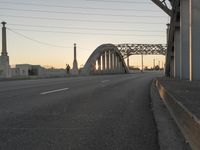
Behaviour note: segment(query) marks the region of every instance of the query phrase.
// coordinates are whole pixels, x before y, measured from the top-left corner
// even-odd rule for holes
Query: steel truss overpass
[[[166,76],[174,77],[180,79],[193,81],[194,80],[200,80],[200,41],[199,43],[200,35],[200,1],[198,0],[151,0],[172,18],[168,27],[167,43],[166,64],[166,73],[165,71]]]
[[[119,50],[121,53],[124,59],[125,58],[126,58],[132,55],[166,55],[166,52],[167,48],[165,44],[118,44],[116,45]]]

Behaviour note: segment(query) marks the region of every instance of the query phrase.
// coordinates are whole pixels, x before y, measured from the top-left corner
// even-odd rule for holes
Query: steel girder
[[[175,29],[180,26],[180,0],[169,0],[170,3],[172,8],[171,7],[170,13],[168,13],[168,9],[170,9],[164,4],[166,4],[165,1],[167,0],[152,0],[152,1],[168,14],[171,18],[170,22],[168,35],[167,40],[167,48],[166,59],[165,74],[166,76],[170,76],[170,69],[171,71],[170,64],[171,60],[174,54],[174,41]]]
[[[169,7],[166,2],[166,0],[152,0],[152,2],[153,2],[158,6],[166,13],[170,16],[172,16],[172,11]],[[169,0],[169,1],[171,5],[173,1],[176,1],[174,0]]]
[[[175,31],[177,27],[180,27],[180,0],[173,0],[172,5],[173,14],[172,14],[170,23],[168,36],[167,45],[166,63],[165,74],[166,76],[170,76],[170,70],[173,68],[170,68],[170,62],[172,61],[172,57],[174,57],[174,39]]]
[[[146,55],[166,55],[167,47],[166,45],[162,44],[118,44],[116,45],[119,50],[121,53],[123,57],[123,58],[127,58],[128,56],[135,55],[143,55],[141,54]]]

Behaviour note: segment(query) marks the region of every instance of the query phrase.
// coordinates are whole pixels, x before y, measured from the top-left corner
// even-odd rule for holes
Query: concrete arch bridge
[[[83,69],[82,73],[85,75],[109,74],[129,73],[129,70],[124,60],[124,59],[129,57],[131,55],[137,55],[141,54],[148,55],[165,55],[166,51],[166,45],[158,44],[116,44],[118,45],[110,44],[103,44],[96,48],[92,54],[91,54],[86,63]],[[127,63],[129,66],[129,59],[127,59]]]

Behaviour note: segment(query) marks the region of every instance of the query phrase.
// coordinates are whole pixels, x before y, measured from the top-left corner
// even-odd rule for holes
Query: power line
[[[71,34],[84,35],[101,35],[106,36],[104,35],[109,36],[134,36],[132,37],[137,36],[141,37],[148,36],[152,36],[165,37],[165,35],[156,35],[154,34],[152,35],[148,34],[150,35],[145,34],[147,35],[135,34],[118,34],[102,33],[94,33],[78,32],[72,32],[56,31],[51,31],[35,30],[23,29],[11,28],[14,30],[25,31],[36,32],[53,33],[67,34]]]
[[[71,6],[61,5],[63,6],[59,5],[52,5],[42,4],[32,3],[16,2],[0,2],[1,4],[5,4],[20,5],[36,6],[51,7],[52,7],[56,8],[54,7],[65,8],[73,8],[77,9],[92,10],[102,10],[117,11],[139,11],[148,12],[146,11],[153,12],[160,12],[156,10],[144,9],[133,9],[125,8],[127,9],[119,8],[106,8],[96,7],[92,7],[84,6],[86,7],[76,6]]]
[[[77,27],[71,27],[55,26],[49,26],[37,25],[33,25],[19,24],[15,24],[9,23],[8,26],[16,26],[29,27],[44,28],[49,28],[64,29],[74,29],[78,30],[76,29],[85,30],[90,30],[94,31],[98,30],[105,31],[123,31],[123,32],[127,31],[131,32],[129,31],[142,32],[155,32],[164,33],[166,32],[155,30],[150,30],[152,31],[145,30],[141,30],[125,29],[117,29],[111,28],[113,29],[109,28],[93,28]]]
[[[165,16],[146,15],[126,15],[110,14],[106,14],[92,13],[76,12],[64,12],[52,11],[40,10],[36,9],[38,10],[28,9],[24,9],[8,8],[4,8],[0,7],[0,9],[5,10],[21,11],[32,12],[46,13],[50,13],[65,14],[74,14],[78,15],[76,14],[81,15],[98,16],[111,17],[109,16],[116,17],[126,17],[145,18],[156,17],[156,18],[160,17],[158,18],[162,18]]]
[[[68,48],[73,49],[73,47],[67,46],[54,45],[49,43],[43,42],[37,40],[32,38],[20,33],[13,30],[9,28],[7,28],[7,29],[15,34],[16,34],[24,38],[34,42],[37,43],[48,46],[52,47],[65,48],[63,49]],[[91,50],[86,50],[86,48],[78,47],[80,49],[85,51],[89,51]]]
[[[38,40],[31,38],[25,35],[18,32],[11,30],[13,29],[7,28],[8,30],[24,38],[32,41],[40,44],[53,47],[66,48],[73,48],[71,47],[61,46],[57,45],[49,44],[51,43],[42,42]]]
[[[56,21],[54,20],[61,21],[68,21],[83,22],[93,22],[98,23],[96,22],[103,23],[107,23],[107,24],[112,23],[125,24],[123,23],[132,24],[158,24],[162,25],[166,23],[154,22],[155,21],[150,22],[140,21],[136,22],[126,21],[113,21],[97,20],[81,19],[69,19],[57,18],[41,17],[24,16],[12,15],[0,15],[1,17],[5,17],[20,18],[32,19],[47,20],[52,20]]]

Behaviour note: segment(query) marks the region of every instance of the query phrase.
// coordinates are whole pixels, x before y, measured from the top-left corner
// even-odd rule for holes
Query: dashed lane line
[[[39,94],[44,95],[57,92],[65,91],[69,89],[70,88],[63,88],[61,89],[60,89],[49,91],[43,92]]]

